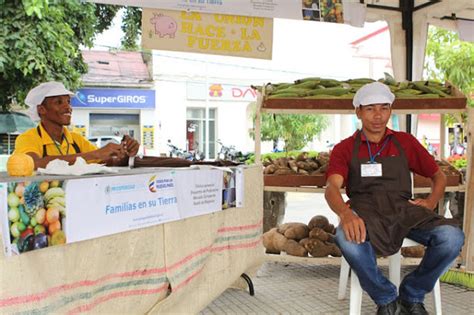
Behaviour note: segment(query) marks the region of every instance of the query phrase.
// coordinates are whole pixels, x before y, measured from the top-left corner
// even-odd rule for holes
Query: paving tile
[[[255,290],[255,296],[250,296],[247,290],[228,289],[201,311],[200,315],[226,314],[269,315],[279,314],[283,315],[320,314],[349,314],[349,287],[346,292],[346,299],[341,301],[337,300],[339,272],[339,264],[292,263],[273,261],[266,261],[252,279]],[[443,313],[450,315],[469,315],[474,314],[474,291],[458,286],[442,283],[441,290]],[[363,296],[361,314],[372,314],[376,313],[376,307],[365,292]],[[432,295],[428,294],[425,300],[426,308],[430,314],[434,313]],[[402,276],[414,270],[415,266],[402,266]],[[382,266],[383,272],[388,273],[388,267]]]

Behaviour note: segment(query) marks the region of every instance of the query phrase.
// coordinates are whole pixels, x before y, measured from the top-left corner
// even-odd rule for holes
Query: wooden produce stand
[[[244,167],[243,207],[232,208],[129,231],[74,243],[43,248],[8,257],[0,253],[0,314],[25,313],[63,313],[73,314],[85,312],[116,314],[160,313],[193,314],[198,312],[230,286],[235,284],[242,288],[244,283],[240,278],[242,274],[253,270],[263,262],[263,248],[261,244],[262,226],[262,208],[263,183],[260,166]],[[114,182],[129,184],[128,176],[150,176],[150,172],[159,176],[160,168],[132,169],[129,174],[111,175],[92,175],[85,178],[113,178]],[[16,180],[39,181],[58,177],[42,176]],[[0,184],[5,185],[5,174],[0,174]],[[97,196],[84,196],[84,198],[94,198]]]
[[[324,98],[316,99],[292,98],[265,98],[265,87],[262,87],[262,93],[258,93],[255,132],[255,163],[261,163],[261,113],[286,114],[355,114],[351,99]],[[468,157],[472,156],[474,127],[474,110],[466,107],[466,97],[453,86],[452,97],[447,98],[397,99],[393,102],[392,109],[394,114],[409,114],[432,113],[440,114],[469,112],[468,137]],[[474,185],[472,159],[469,159],[468,164],[466,184],[462,183],[459,176],[448,177],[448,185],[445,191],[466,191],[463,229],[466,236],[466,240],[462,255],[468,271],[474,271],[474,229],[470,228],[474,225]],[[323,174],[310,176],[306,175],[264,175],[265,191],[284,192],[305,192],[324,193],[325,178]],[[416,176],[414,182],[414,193],[428,193],[432,190],[423,177]]]

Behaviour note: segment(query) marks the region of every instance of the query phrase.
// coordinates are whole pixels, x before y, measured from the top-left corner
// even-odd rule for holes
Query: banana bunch
[[[365,84],[375,82],[375,80],[368,78],[359,78],[342,81],[317,77],[309,77],[294,81],[294,83],[269,83],[265,85],[265,94],[268,99],[285,98],[327,99],[352,99],[357,90]],[[397,98],[430,98],[451,97],[451,87],[445,87],[442,83],[434,81],[412,81],[397,82],[390,74],[385,73],[383,78],[379,79],[378,81],[386,84],[391,90]],[[252,88],[262,92],[262,86],[252,86]]]
[[[49,188],[45,193],[43,198],[46,204],[46,207],[49,208],[53,207],[58,209],[62,217],[65,217],[66,213],[65,210],[66,203],[64,190],[60,187],[52,187],[54,188]]]

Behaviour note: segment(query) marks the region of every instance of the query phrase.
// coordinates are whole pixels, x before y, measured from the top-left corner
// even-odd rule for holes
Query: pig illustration
[[[160,38],[162,38],[168,34],[169,38],[174,38],[177,30],[177,23],[172,17],[164,15],[161,13],[157,13],[159,14],[153,13],[154,17],[150,19],[150,24],[154,24],[155,30],[155,34],[158,34]]]

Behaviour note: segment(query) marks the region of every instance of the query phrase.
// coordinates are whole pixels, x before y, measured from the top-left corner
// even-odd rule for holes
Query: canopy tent
[[[362,3],[367,2],[367,21],[386,20],[389,26],[391,37],[391,46],[392,62],[395,78],[400,79],[419,80],[422,76],[428,27],[430,25],[446,28],[452,30],[457,30],[457,21],[474,21],[474,2],[470,0],[434,0],[428,1],[424,0],[385,0],[375,1],[371,1],[359,1]]]
[[[0,112],[0,134],[21,133],[25,131],[36,126],[36,125],[31,119],[28,115],[22,113],[16,112]]]
[[[371,22],[385,20],[388,24],[390,30],[392,63],[395,79],[400,80],[418,80],[422,78],[428,27],[432,25],[457,31],[459,21],[474,22],[474,1],[470,0],[371,0],[365,1],[347,0],[347,2],[359,3],[367,7],[365,20]],[[474,228],[474,199],[474,177],[471,158],[468,162],[466,186],[466,200],[464,226],[466,237],[466,244],[463,254],[467,271],[474,271]],[[142,0],[137,1],[125,0],[88,0],[93,2],[132,6],[141,6],[153,8],[166,8],[176,1]],[[473,151],[472,138],[474,131],[474,110],[469,108],[470,112],[467,131],[469,144],[467,156],[472,156]],[[238,4],[238,0],[229,0],[228,2],[234,5]],[[295,1],[295,5],[301,5],[301,1]],[[411,130],[409,121],[406,129]],[[278,0],[273,1],[278,4]]]
[[[361,0],[343,0],[343,3],[349,2],[358,3],[367,7],[366,21],[371,22],[384,20],[389,24],[391,37],[392,61],[395,77],[399,80],[416,80],[421,78],[426,44],[428,25],[433,25],[457,31],[457,20],[474,21],[474,1],[470,0]],[[180,1],[141,0],[136,1],[126,0],[88,0],[93,2],[120,5],[167,9],[176,5]],[[240,0],[228,0],[229,6],[238,7],[239,2],[247,2]],[[206,6],[200,6],[201,12],[206,12]],[[301,1],[293,0],[296,5],[301,5]],[[283,0],[275,0],[275,4],[283,3]],[[217,11],[213,6],[213,12]]]

